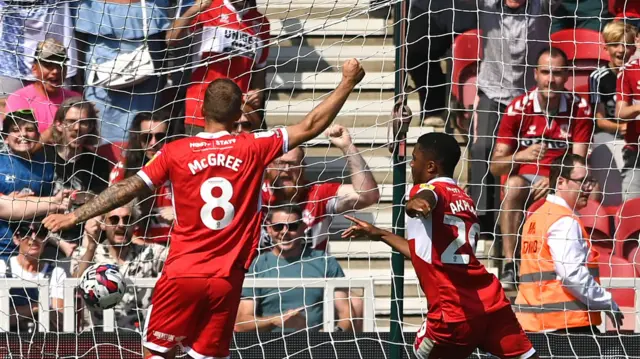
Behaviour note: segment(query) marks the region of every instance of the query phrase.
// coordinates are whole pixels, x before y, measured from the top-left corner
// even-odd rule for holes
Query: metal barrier
[[[281,278],[255,279],[250,277],[244,280],[243,288],[250,288],[320,288],[324,288],[324,308],[323,312],[324,318],[323,331],[332,332],[335,310],[333,297],[336,288],[364,288],[364,299],[363,330],[367,332],[375,331],[374,285],[372,279],[326,278]],[[8,332],[10,328],[10,304],[9,289],[14,288],[39,288],[39,302],[38,331],[50,331],[49,320],[50,305],[49,298],[49,281],[45,279],[36,281],[25,281],[18,279],[0,279],[0,332]],[[76,293],[76,288],[79,282],[78,278],[68,278],[64,282],[63,332],[75,333],[76,317],[75,303]],[[126,278],[127,285],[142,288],[153,288],[158,278]],[[113,310],[104,310],[103,315],[103,331],[108,332],[113,332],[115,328],[115,318]]]

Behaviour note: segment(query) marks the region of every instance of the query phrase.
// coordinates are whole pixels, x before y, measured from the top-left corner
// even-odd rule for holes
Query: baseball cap
[[[1,133],[6,134],[10,133],[10,128],[15,125],[19,126],[24,123],[31,123],[36,125],[37,128],[38,123],[35,117],[35,113],[30,109],[21,109],[6,114],[4,120],[3,118]]]
[[[36,50],[35,57],[42,61],[53,59],[55,58],[58,59],[66,60],[67,56],[67,52],[64,46],[58,41],[52,38],[48,38],[43,41],[39,42]]]

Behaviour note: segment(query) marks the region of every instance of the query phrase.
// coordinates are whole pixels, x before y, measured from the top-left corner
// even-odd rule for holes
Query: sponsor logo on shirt
[[[527,132],[527,135],[535,135],[536,133],[536,128],[538,128],[534,125],[530,125],[532,126],[529,126],[529,128]]]
[[[254,138],[258,139],[259,138],[266,138],[271,137],[275,135],[279,138],[279,134],[276,132],[278,131],[269,130],[267,131],[254,132]]]
[[[16,176],[14,175],[5,175],[5,182],[8,183],[14,183],[16,178]]]

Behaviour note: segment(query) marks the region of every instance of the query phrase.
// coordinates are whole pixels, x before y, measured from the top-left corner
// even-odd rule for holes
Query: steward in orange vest
[[[528,218],[523,228],[519,288],[514,308],[517,318],[525,331],[536,332],[572,328],[596,326],[601,325],[601,314],[598,310],[607,309],[611,310],[611,294],[599,286],[598,252],[591,246],[587,232],[579,219],[561,197],[549,195],[546,202]],[[586,263],[574,263],[583,267],[582,272],[573,280],[565,276],[575,274],[567,271],[562,277],[557,269],[565,272],[563,266],[572,264],[559,262],[556,259],[563,259],[563,252],[567,248],[565,241],[583,241]],[[565,233],[564,241],[554,238],[556,248],[561,252],[556,254],[549,242],[549,233],[553,232],[553,225]],[[571,225],[576,222],[579,224],[580,237],[571,237]],[[599,302],[606,306],[598,308],[597,303],[588,299],[592,291],[599,296]],[[580,288],[581,285],[598,286],[595,288]],[[572,254],[570,258],[576,258]]]

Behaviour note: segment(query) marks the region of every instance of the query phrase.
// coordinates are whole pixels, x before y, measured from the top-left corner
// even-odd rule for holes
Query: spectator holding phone
[[[498,134],[490,165],[491,173],[495,176],[507,176],[504,191],[504,197],[499,215],[499,223],[503,241],[502,249],[505,260],[502,278],[504,287],[511,289],[515,288],[517,269],[513,260],[516,248],[516,241],[523,218],[523,210],[537,200],[545,197],[549,190],[549,171],[551,163],[557,158],[569,153],[586,157],[593,130],[591,107],[585,100],[573,94],[566,93],[565,84],[568,78],[567,57],[563,51],[555,48],[550,48],[539,52],[535,74],[537,87],[531,92],[518,97],[509,105],[499,125]]]

